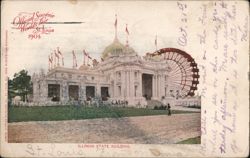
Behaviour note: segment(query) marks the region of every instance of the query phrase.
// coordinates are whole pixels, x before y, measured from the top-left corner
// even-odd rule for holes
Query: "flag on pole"
[[[117,40],[117,15],[115,15],[116,19],[115,20],[114,27],[115,25],[115,40]]]
[[[51,62],[51,67],[53,67],[53,53],[50,54]]]
[[[73,63],[72,67],[75,68],[75,57],[74,50],[72,50],[73,59]]]
[[[55,50],[55,54],[56,58],[59,58],[59,56]]]
[[[117,14],[115,14],[116,19],[115,20],[114,26],[117,27]]]
[[[88,56],[88,52],[87,54],[85,50],[84,51],[84,55],[87,56]]]
[[[59,47],[57,47],[57,53],[61,56],[62,62],[62,66],[64,66],[64,58],[62,53],[59,49]]]
[[[155,46],[157,46],[157,36],[156,34],[155,41]]]
[[[53,67],[53,53],[50,54],[51,64],[51,70]]]
[[[58,64],[58,56],[56,52],[56,50],[54,50],[54,66],[55,68]]]
[[[49,62],[50,64],[52,61],[50,55],[48,56]]]
[[[126,25],[126,29],[125,30],[127,35],[126,36],[126,46],[130,45],[128,43],[129,30],[128,32],[127,23]]]
[[[156,50],[158,50],[157,47],[157,36],[156,34],[155,40],[155,44]]]
[[[129,30],[128,32],[127,23],[126,25],[126,29],[125,30],[127,34],[128,36],[129,34]]]
[[[77,66],[77,61],[76,56],[74,50],[72,51],[73,59],[73,68],[76,68]]]
[[[53,54],[54,64],[54,69],[56,66],[56,57],[54,52],[54,54],[52,53]]]
[[[62,53],[60,51],[58,46],[57,48],[57,53],[62,56]]]
[[[98,61],[95,59],[92,60],[93,66],[93,67],[98,65]]]
[[[88,57],[87,58],[87,66],[91,66],[89,64],[89,59],[93,59],[89,56],[89,52],[88,54],[84,49],[84,57]],[[85,58],[84,59],[84,64],[85,62]]]
[[[51,60],[53,63],[53,54],[51,53],[50,57],[51,55]]]
[[[88,54],[88,58],[91,60],[92,60],[92,56],[91,58]]]
[[[86,56],[88,56],[88,52],[87,54],[84,48],[83,52],[84,58],[84,60],[83,64],[85,65],[86,60]]]
[[[55,56],[57,59],[57,66],[60,66],[59,61],[60,57],[58,53],[57,54],[56,50],[54,50],[55,54]]]
[[[51,68],[51,63],[50,54],[48,57],[49,62],[48,63],[48,70],[52,69]]]

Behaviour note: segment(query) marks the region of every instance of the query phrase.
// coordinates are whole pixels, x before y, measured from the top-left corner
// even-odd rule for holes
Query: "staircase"
[[[153,109],[155,106],[159,106],[158,107],[164,104],[160,101],[156,100],[147,100],[147,108]]]

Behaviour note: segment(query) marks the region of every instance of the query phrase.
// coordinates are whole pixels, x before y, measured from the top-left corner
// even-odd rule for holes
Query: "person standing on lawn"
[[[168,114],[170,117],[171,113],[171,107],[169,103],[167,105]]]

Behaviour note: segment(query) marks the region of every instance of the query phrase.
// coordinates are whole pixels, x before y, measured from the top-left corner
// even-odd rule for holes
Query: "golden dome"
[[[116,56],[125,52],[126,46],[125,46],[122,44],[116,39],[115,41],[114,39],[114,42],[105,48],[102,54],[102,58],[104,59],[110,56]]]
[[[132,49],[134,48],[128,47],[119,42],[120,41],[116,38],[113,43],[106,47],[104,50],[102,54],[102,58],[104,59],[111,56],[118,56],[124,54],[133,54],[131,53],[135,54],[135,51]]]

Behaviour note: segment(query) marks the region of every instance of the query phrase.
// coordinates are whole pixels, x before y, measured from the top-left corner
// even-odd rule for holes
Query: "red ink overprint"
[[[28,38],[33,39],[40,39],[42,34],[49,34],[52,32],[54,32],[54,29],[50,27],[45,26],[45,24],[52,18],[56,16],[54,14],[49,12],[46,13],[42,13],[38,11],[33,13],[23,12],[19,13],[16,17],[14,17],[12,24],[14,25],[14,29],[17,29],[21,31],[22,32],[29,32]]]

